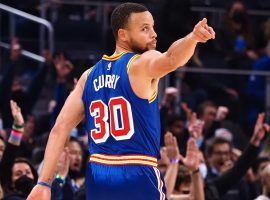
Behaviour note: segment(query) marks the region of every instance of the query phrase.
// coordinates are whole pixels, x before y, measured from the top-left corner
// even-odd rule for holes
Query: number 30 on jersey
[[[134,132],[134,126],[132,112],[130,103],[123,97],[114,97],[109,100],[108,107],[104,102],[100,100],[92,101],[90,105],[90,113],[94,120],[95,128],[91,130],[91,137],[95,143],[99,143],[106,142],[110,134],[117,140],[123,140],[130,139]],[[110,116],[110,124],[108,120]]]

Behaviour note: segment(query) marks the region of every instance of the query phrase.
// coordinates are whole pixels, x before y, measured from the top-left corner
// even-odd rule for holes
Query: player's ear
[[[120,28],[118,31],[118,39],[121,41],[127,41],[128,39],[127,31],[124,29]]]

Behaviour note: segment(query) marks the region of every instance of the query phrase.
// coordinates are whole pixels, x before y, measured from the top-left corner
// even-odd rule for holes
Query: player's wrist
[[[45,188],[50,189],[52,188],[51,184],[44,181],[39,181],[38,180],[37,185],[42,186]]]
[[[189,40],[195,44],[197,44],[199,42],[194,32],[191,32],[187,37]]]

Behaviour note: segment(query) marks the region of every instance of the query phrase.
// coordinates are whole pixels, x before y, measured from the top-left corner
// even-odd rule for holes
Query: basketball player
[[[65,104],[50,134],[44,158],[44,165],[38,183],[29,195],[28,200],[38,199],[43,200],[50,200],[50,186],[58,159],[71,130],[86,116],[86,126],[89,136],[89,147],[90,155],[87,173],[87,199],[94,200],[126,199],[135,200],[165,199],[164,185],[157,167],[157,159],[159,158],[160,122],[157,95],[159,79],[187,62],[193,54],[198,41],[204,43],[215,36],[213,29],[207,25],[207,20],[203,19],[195,26],[193,31],[185,37],[174,42],[164,54],[155,50],[157,41],[154,29],[154,20],[147,8],[142,5],[133,3],[123,3],[114,10],[111,17],[111,24],[116,41],[116,52],[111,56],[104,55],[101,60],[83,74],[79,80],[74,90],[67,99]],[[195,146],[195,141],[189,143]]]

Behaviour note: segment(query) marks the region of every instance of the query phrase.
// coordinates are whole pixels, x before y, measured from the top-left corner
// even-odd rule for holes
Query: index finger
[[[260,113],[257,118],[256,124],[262,124],[264,119],[265,114],[264,113]]]
[[[206,18],[202,18],[204,19],[200,21],[199,24],[204,27],[207,25],[207,19]]]
[[[194,125],[197,119],[197,115],[194,111],[191,116],[190,123],[191,124],[193,124]]]

